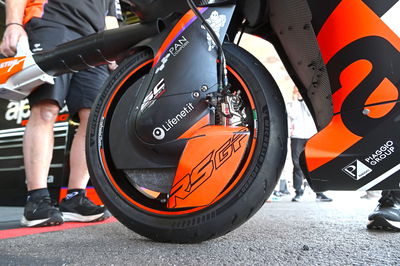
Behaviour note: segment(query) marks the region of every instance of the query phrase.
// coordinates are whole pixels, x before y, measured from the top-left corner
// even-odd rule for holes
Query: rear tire
[[[287,127],[284,101],[276,84],[266,69],[261,65],[259,61],[242,48],[232,44],[224,44],[225,55],[227,59],[227,64],[248,89],[251,98],[255,107],[252,113],[255,125],[253,129],[256,145],[248,160],[247,168],[236,184],[230,189],[228,193],[208,207],[196,209],[190,212],[184,213],[172,210],[168,213],[160,211],[151,206],[137,200],[141,204],[134,204],[135,199],[133,194],[131,201],[116,185],[110,178],[112,165],[112,160],[108,161],[102,157],[100,149],[104,144],[107,130],[119,130],[107,128],[107,116],[104,112],[112,113],[112,105],[109,101],[118,101],[118,95],[115,88],[124,87],[124,83],[132,83],[144,75],[151,65],[145,63],[152,59],[152,53],[148,50],[138,53],[125,60],[110,77],[96,101],[90,117],[87,135],[87,157],[92,180],[100,197],[115,217],[123,224],[137,233],[157,241],[165,242],[188,243],[200,242],[223,235],[236,228],[250,218],[264,203],[275,187],[281,173],[286,155]],[[129,74],[131,78],[125,79]]]

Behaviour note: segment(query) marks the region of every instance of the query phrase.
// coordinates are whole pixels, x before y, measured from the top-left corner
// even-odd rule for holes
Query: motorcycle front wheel
[[[248,122],[246,124],[251,136],[246,152],[238,169],[230,182],[213,202],[207,206],[179,209],[169,208],[155,196],[153,197],[130,182],[126,182],[126,176],[116,169],[110,154],[113,148],[108,143],[107,137],[111,131],[120,129],[109,127],[115,106],[129,86],[149,72],[153,61],[153,55],[150,50],[145,50],[131,56],[122,62],[105,84],[92,109],[87,132],[86,153],[91,179],[101,199],[116,218],[127,227],[141,235],[159,242],[190,243],[200,242],[223,235],[240,226],[259,210],[274,189],[281,173],[286,156],[287,126],[284,102],[278,87],[269,73],[256,58],[243,49],[233,44],[225,43],[224,49],[227,62],[228,76],[232,91],[240,91],[243,99],[242,112],[246,114]]]

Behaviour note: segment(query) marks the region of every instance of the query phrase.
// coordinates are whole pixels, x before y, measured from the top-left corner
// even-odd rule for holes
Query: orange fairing
[[[324,61],[327,65],[335,55],[348,45],[362,38],[370,36],[378,36],[386,40],[390,43],[400,52],[400,38],[361,0],[342,0],[325,23],[322,28],[317,37]],[[363,59],[354,62],[345,68],[342,72],[339,77],[341,87],[332,96],[334,111],[336,114],[329,125],[309,140],[305,149],[308,171],[312,171],[331,161],[363,138],[351,132],[344,124],[341,117],[342,105],[345,100],[372,72],[373,66],[370,61]],[[390,112],[395,105],[395,102],[398,98],[398,90],[389,79],[385,78],[371,94],[364,104],[368,112],[365,114],[372,118],[379,118],[383,117]]]
[[[2,84],[6,83],[9,78],[16,73],[22,70],[25,60],[25,56],[23,57],[14,57],[10,58],[0,59],[0,84]]]
[[[379,36],[389,41],[396,49],[400,51],[400,40],[396,34],[361,0],[343,0],[328,19],[319,33],[317,37],[318,42],[321,49],[322,56],[325,63],[329,62],[331,58],[343,48],[349,44],[361,38],[369,36]]]
[[[192,137],[195,132],[201,128],[209,124],[210,122],[209,115],[206,115],[202,118],[196,123],[188,130],[177,139],[183,139]]]
[[[354,134],[346,128],[342,120],[340,115],[335,115],[330,124],[322,131],[315,135],[307,142],[306,146],[305,153],[307,160],[307,165],[310,172],[314,170],[335,158],[350,147],[355,143],[362,139],[362,138]]]
[[[390,80],[385,78],[381,83],[370,96],[365,103],[369,112],[367,115],[372,118],[381,118],[387,114],[393,109],[396,104],[395,100],[397,100],[399,95],[398,90]],[[389,102],[392,101],[391,103],[384,104],[373,106],[368,106],[375,104],[385,102]]]
[[[168,208],[179,208],[204,206],[210,204],[222,191],[229,183],[236,172],[244,155],[249,139],[250,134],[247,128],[243,127],[207,126],[197,131],[188,142],[182,155],[180,160],[167,205]]]

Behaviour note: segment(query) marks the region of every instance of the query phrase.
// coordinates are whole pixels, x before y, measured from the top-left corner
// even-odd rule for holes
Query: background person
[[[367,225],[367,229],[379,229],[400,231],[400,191],[382,191],[382,196],[379,200],[378,206],[376,208],[369,216],[368,219],[369,221]]]
[[[36,89],[29,97],[31,113],[25,132],[23,144],[24,161],[28,193],[27,201],[21,222],[22,226],[44,226],[60,224],[66,221],[77,221],[86,222],[103,220],[111,216],[103,206],[97,206],[86,198],[85,191],[89,178],[85,154],[85,138],[86,128],[91,106],[109,73],[106,65],[71,74],[65,74],[55,79],[55,85],[45,84]],[[1,53],[7,56],[13,56],[16,51],[16,45],[21,37],[28,36],[30,47],[33,52],[52,49],[58,45],[106,29],[118,26],[115,0],[6,0],[6,28],[0,48]],[[67,197],[60,203],[60,210],[55,207],[47,188],[47,179],[52,158],[54,142],[53,127],[58,113],[66,101],[71,117],[79,117],[80,123],[73,141],[70,153],[70,172]]]
[[[291,201],[297,202],[300,201],[304,191],[304,175],[301,169],[299,161],[300,155],[303,150],[308,139],[313,136],[317,132],[314,121],[301,95],[296,87],[293,88],[293,101],[287,104],[287,109],[289,124],[289,132],[291,143],[290,143],[293,166],[293,186],[295,190],[295,195]],[[328,202],[333,200],[322,193],[318,192],[316,195],[316,200],[321,201]]]

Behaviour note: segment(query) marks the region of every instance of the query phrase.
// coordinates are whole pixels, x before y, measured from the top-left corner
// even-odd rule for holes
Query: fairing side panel
[[[121,169],[171,168],[176,166],[187,140],[179,138],[204,117],[209,115],[209,106],[205,100],[207,94],[217,91],[217,49],[200,22],[191,10],[170,28],[165,30],[167,34],[150,45],[154,50],[155,57],[152,63],[150,73],[136,83],[126,92],[126,96],[117,107],[112,119],[111,128],[121,128],[121,131],[114,131],[110,133],[110,143],[114,148],[111,152],[116,166]],[[227,29],[235,7],[231,6],[202,8],[200,10],[206,18],[215,22],[222,39]],[[136,99],[133,103],[131,99]]]
[[[332,189],[349,190],[366,190],[399,189],[400,177],[400,134],[399,116],[400,112],[399,98],[400,78],[400,43],[398,21],[400,13],[400,1],[341,0],[320,1],[308,0],[313,16],[313,24],[324,62],[327,67],[331,85],[334,116],[330,124],[307,142],[305,152],[306,164],[310,182],[314,189],[320,191]]]

